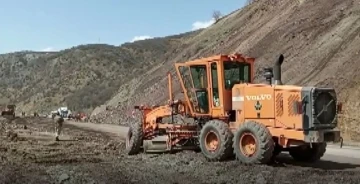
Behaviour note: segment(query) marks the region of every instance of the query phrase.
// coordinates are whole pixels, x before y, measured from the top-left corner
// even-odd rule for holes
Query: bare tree
[[[248,5],[254,2],[254,0],[246,0],[245,6],[246,5]]]
[[[222,16],[222,15],[220,11],[215,10],[214,12],[213,10],[213,14],[212,17],[215,21],[216,23]]]

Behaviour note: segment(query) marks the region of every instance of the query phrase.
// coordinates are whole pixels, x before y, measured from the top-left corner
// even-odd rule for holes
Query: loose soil
[[[119,183],[239,183],[243,182],[250,183],[360,183],[360,169],[353,166],[323,161],[317,165],[303,166],[295,163],[287,157],[281,157],[276,164],[269,166],[265,165],[259,166],[244,166],[235,161],[209,163],[205,160],[201,153],[186,151],[174,154],[156,154],[128,156],[124,153],[124,143],[120,134],[108,133],[109,129],[103,128],[97,130],[93,127],[79,126],[73,126],[78,124],[65,124],[61,141],[55,142],[53,133],[54,124],[49,118],[19,118],[12,121],[1,120],[0,138],[0,168],[2,172],[0,176],[0,183]]]

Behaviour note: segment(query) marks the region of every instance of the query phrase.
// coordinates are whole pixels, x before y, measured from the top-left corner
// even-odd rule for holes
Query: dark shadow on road
[[[75,142],[79,140],[73,139],[63,139],[59,138],[58,142]]]
[[[314,168],[326,170],[342,170],[359,168],[360,170],[360,165],[356,164],[346,163],[340,163],[332,161],[326,160],[321,160],[315,163],[310,163],[298,162],[292,159],[292,158],[290,155],[283,153],[276,157],[276,162],[272,164],[272,166],[277,167],[286,167],[290,165],[292,166],[296,166]]]

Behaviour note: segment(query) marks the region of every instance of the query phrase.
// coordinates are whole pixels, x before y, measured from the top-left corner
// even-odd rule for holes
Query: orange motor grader
[[[134,121],[130,125],[126,142],[126,150],[129,155],[145,152],[168,152],[187,149],[200,150],[209,161],[222,161],[235,155],[237,160],[246,164],[267,164],[282,151],[287,151],[295,160],[309,162],[317,161],[323,156],[326,150],[327,142],[341,142],[340,131],[336,130],[337,124],[337,116],[341,109],[341,104],[337,102],[337,96],[333,88],[306,87],[282,84],[281,77],[281,65],[284,59],[282,54],[276,62],[274,66],[264,69],[265,84],[253,84],[255,58],[246,57],[240,54],[233,55],[221,55],[175,64],[176,71],[184,96],[184,100],[173,100],[171,75],[169,73],[169,93],[170,97],[169,104],[149,107],[141,105],[135,107]]]

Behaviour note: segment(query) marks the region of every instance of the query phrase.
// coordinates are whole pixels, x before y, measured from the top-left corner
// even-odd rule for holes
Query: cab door
[[[193,114],[206,115],[210,114],[209,97],[209,93],[210,89],[208,85],[208,69],[206,64],[190,65],[190,66],[183,64],[177,63],[176,66],[178,75],[187,101],[191,111]]]
[[[223,88],[222,81],[218,79],[220,78],[218,76],[222,75],[221,68],[218,61],[214,61],[210,63],[209,71],[210,69],[210,77],[211,91],[210,91],[212,110],[212,115],[213,117],[217,117],[224,116],[224,112],[223,93]]]

